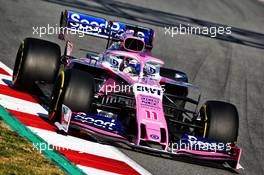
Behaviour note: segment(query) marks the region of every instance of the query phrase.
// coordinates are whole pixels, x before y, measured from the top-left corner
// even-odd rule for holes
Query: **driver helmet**
[[[132,69],[133,67],[135,71],[138,75],[140,72],[140,63],[136,60],[132,60],[130,61],[128,66],[132,67]]]
[[[140,72],[140,64],[137,60],[131,59],[132,60],[129,60],[126,62],[126,66],[124,67],[127,67],[123,70],[128,73],[139,74]]]

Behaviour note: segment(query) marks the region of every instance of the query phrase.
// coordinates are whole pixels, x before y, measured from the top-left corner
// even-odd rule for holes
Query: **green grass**
[[[44,157],[36,148],[34,149],[33,145],[28,141],[13,131],[6,125],[0,119],[0,174],[9,175],[7,174],[14,175],[19,174],[23,175],[36,174],[46,174],[61,175],[65,173],[58,167],[49,160]]]

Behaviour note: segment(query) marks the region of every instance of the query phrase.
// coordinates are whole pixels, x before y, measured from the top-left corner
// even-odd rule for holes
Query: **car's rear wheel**
[[[203,137],[211,139],[217,141],[226,143],[230,142],[232,143],[236,141],[237,141],[238,134],[239,122],[238,112],[236,108],[233,104],[228,103],[219,101],[208,101],[201,107],[200,114],[201,116],[204,121],[204,126]]]
[[[13,72],[13,85],[15,88],[26,89],[31,89],[31,88],[35,81],[44,81],[48,83],[53,83],[56,78],[57,74],[60,64],[60,59],[61,53],[59,45],[48,41],[32,38],[26,38],[21,44],[18,51]]]
[[[93,76],[86,72],[81,70],[75,69],[69,69],[64,72],[65,71],[60,71],[59,75],[54,85],[53,91],[50,104],[49,111],[49,120],[53,122],[58,121],[60,120],[62,104],[63,104],[70,108],[72,111],[77,112],[90,112],[92,100],[93,100],[95,84]]]

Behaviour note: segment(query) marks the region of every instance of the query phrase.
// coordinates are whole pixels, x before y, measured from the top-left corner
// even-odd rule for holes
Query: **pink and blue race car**
[[[236,144],[238,133],[239,121],[237,109],[233,104],[220,101],[207,101],[204,105],[199,105],[200,97],[199,89],[188,82],[187,75],[180,71],[164,68],[164,62],[150,55],[156,33],[152,29],[120,22],[110,21],[96,17],[71,11],[64,11],[61,16],[61,33],[58,37],[66,42],[65,50],[63,54],[57,44],[48,41],[32,38],[26,38],[20,46],[15,63],[13,78],[13,87],[30,92],[36,83],[43,83],[54,84],[49,105],[49,121],[57,126],[58,130],[65,134],[69,134],[73,131],[83,133],[102,143],[113,144],[120,146],[127,145],[135,150],[151,153],[158,156],[162,156],[194,162],[218,165],[235,170],[241,168],[239,162],[241,150]],[[107,39],[107,45],[105,51],[99,54],[88,53],[85,58],[76,58],[72,55],[73,45],[67,34],[70,31],[80,32],[87,35]]]

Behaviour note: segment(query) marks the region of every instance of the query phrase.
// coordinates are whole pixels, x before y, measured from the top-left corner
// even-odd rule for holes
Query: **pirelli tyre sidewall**
[[[51,42],[39,39],[31,38],[26,38],[21,44],[17,53],[15,64],[13,72],[13,83],[14,87],[24,89],[30,89],[35,81],[44,81],[48,83],[53,83],[57,75],[60,64],[61,51],[59,45]]]
[[[232,104],[220,101],[208,101],[201,107],[200,114],[201,116],[204,121],[204,127],[203,136],[204,138],[208,138],[217,141],[227,143],[233,143],[237,141],[239,124],[239,119],[238,112],[235,106]]]
[[[62,104],[63,104],[70,108],[72,111],[77,112],[86,112],[84,113],[90,112],[91,106],[93,100],[95,85],[94,77],[90,74],[89,73],[82,70],[76,69],[67,69],[66,71],[60,70],[59,75],[54,85],[49,110],[49,120],[52,122],[60,121]]]

